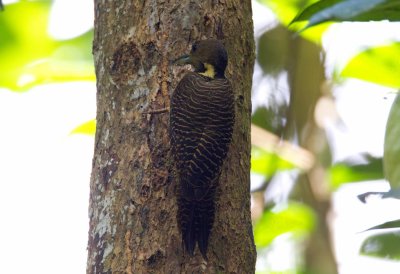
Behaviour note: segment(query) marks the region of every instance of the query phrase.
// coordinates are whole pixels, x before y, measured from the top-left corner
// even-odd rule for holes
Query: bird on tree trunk
[[[177,197],[178,209],[177,219],[185,250],[193,257],[196,242],[203,257],[207,260],[207,250],[210,233],[214,223],[216,194],[223,163],[226,157],[232,137],[235,114],[233,91],[229,80],[224,77],[228,59],[227,53],[222,43],[218,40],[210,39],[197,42],[193,44],[190,54],[182,56],[175,60],[175,64],[180,65],[191,64],[194,68],[194,72],[188,71],[178,84],[171,98],[170,115],[170,135],[172,152],[178,184],[178,193]]]

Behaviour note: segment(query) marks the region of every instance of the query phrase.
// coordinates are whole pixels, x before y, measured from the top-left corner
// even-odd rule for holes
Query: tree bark
[[[250,118],[251,104],[250,99],[251,83],[254,60],[254,43],[250,1],[234,0],[206,1],[178,0],[137,0],[105,1],[95,0],[95,33],[93,48],[97,80],[97,127],[90,190],[90,206],[89,211],[90,223],[88,249],[87,273],[254,273],[256,255],[251,226],[249,180],[250,158]],[[169,97],[184,73],[184,69],[171,66],[168,61],[188,52],[193,41],[207,38],[217,38],[223,40],[229,55],[227,77],[233,85],[236,103],[236,120],[233,139],[220,180],[220,196],[217,204],[216,218],[211,235],[207,262],[203,260],[197,249],[193,259],[184,253],[176,220],[176,183],[173,176],[169,145],[168,128],[169,112],[149,113],[154,110],[168,109]]]
[[[330,164],[331,158],[328,147],[328,143],[325,134],[316,124],[314,119],[315,105],[324,93],[323,87],[326,80],[324,73],[324,60],[321,56],[321,48],[313,43],[301,38],[297,38],[292,41],[291,56],[290,60],[294,60],[289,67],[289,74],[291,93],[291,97],[290,101],[291,109],[289,120],[293,122],[294,136],[300,136],[299,141],[300,145],[313,153],[318,160],[305,176],[300,176],[297,181],[293,196],[313,208],[318,220],[316,228],[310,236],[305,247],[305,273],[337,274],[338,272],[333,252],[330,233],[328,226],[328,217],[331,201],[331,193],[328,188],[328,182],[326,182],[326,166]]]

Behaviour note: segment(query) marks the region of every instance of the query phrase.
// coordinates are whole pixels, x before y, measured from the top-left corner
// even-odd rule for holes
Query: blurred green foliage
[[[262,3],[269,7],[276,15],[279,20],[283,25],[287,26],[291,25],[290,29],[294,31],[302,29],[308,24],[300,21],[293,24],[292,20],[299,12],[309,5],[318,2],[318,0],[284,0],[286,1],[278,0],[258,0]],[[308,29],[301,33],[302,36],[315,42],[319,43],[323,32],[327,29],[328,25],[321,25],[312,29]]]
[[[393,232],[387,233],[381,233],[368,237],[363,243],[360,250],[361,254],[370,256],[377,257],[394,260],[399,261],[400,259],[400,234],[398,231],[397,233]]]
[[[299,22],[309,20],[305,28],[308,28],[325,22],[332,21],[340,22],[349,21],[367,21],[378,21],[383,20],[396,21],[400,21],[400,1],[396,0],[322,0],[310,5],[294,18],[291,23]]]
[[[375,47],[367,49],[363,51],[351,59],[341,73],[341,76],[348,77],[358,78],[362,80],[373,82],[378,84],[396,88],[400,88],[400,79],[399,75],[400,71],[400,41],[389,45]]]
[[[269,152],[256,146],[252,146],[251,155],[251,171],[258,174],[264,175],[266,180],[278,171],[288,170],[295,168],[295,165],[286,160],[279,157],[279,155],[273,152]]]
[[[316,219],[312,210],[307,206],[301,203],[293,202],[289,202],[287,206],[281,209],[269,209],[265,211],[260,219],[256,224],[254,228],[254,238],[258,248],[269,246],[276,237],[285,233],[290,233],[295,239],[302,240],[313,230],[316,224]]]
[[[400,21],[400,0],[289,0],[285,1],[275,0],[258,0],[273,11],[282,25],[268,30],[260,37],[258,51],[258,62],[266,75],[276,77],[284,71],[288,71],[295,61],[290,59],[291,53],[294,49],[294,37],[289,34],[285,28],[294,31],[298,31],[298,35],[318,43],[324,31],[328,25],[321,23],[352,21],[362,22],[383,20]],[[400,160],[399,156],[400,132],[398,97],[391,111],[386,132],[384,158],[365,157],[363,162],[341,162],[328,167],[326,175],[333,191],[343,184],[380,179],[384,178],[383,168],[389,180],[392,188],[400,185],[399,170]],[[334,71],[330,79],[343,81],[343,78],[351,77],[394,88],[400,88],[400,42],[394,42],[390,44],[370,48],[363,51],[352,58],[341,72]],[[289,207],[282,212],[273,212],[266,208],[261,218],[255,225],[255,240],[258,247],[267,247],[277,236],[287,233],[291,233],[299,228],[303,227],[306,235],[311,232],[316,222],[315,214],[320,209],[303,206],[307,209],[302,212],[296,212],[297,207]],[[394,232],[371,237],[366,240],[361,249],[362,254],[385,258],[400,259],[398,248],[399,244],[398,232]],[[272,177],[274,173],[296,167],[286,165],[272,157],[273,152],[252,150],[252,171]],[[274,114],[283,117],[279,107],[274,105],[274,109],[262,107],[256,110],[253,117],[253,122],[260,126],[281,136],[282,125],[272,126],[276,124],[273,118]],[[296,220],[288,221],[297,214],[314,221],[302,223]],[[392,230],[400,227],[399,223],[396,221],[389,224]],[[386,197],[396,197],[395,191],[391,190]],[[300,55],[296,58],[310,58],[306,55]],[[385,229],[377,226],[371,229]],[[303,71],[305,67],[301,67],[298,71]],[[321,154],[317,158],[321,162]],[[309,95],[303,93],[304,98]]]
[[[386,127],[385,139],[384,144],[384,160],[383,158],[385,177],[389,182],[392,189],[400,189],[400,125],[400,93],[396,98],[391,108],[391,109]],[[400,69],[397,71],[400,72]]]
[[[6,10],[0,13],[0,86],[16,91],[25,91],[34,86],[46,83],[73,81],[95,81],[95,77],[91,52],[93,31],[69,40],[59,41],[48,35],[49,12],[51,7],[51,1],[22,1],[6,6]],[[287,69],[289,53],[292,49],[293,35],[288,33],[287,26],[292,30],[308,29],[298,34],[318,43],[328,25],[319,23],[330,21],[364,21],[385,19],[395,21],[400,20],[400,0],[328,0],[324,1],[310,0],[259,0],[274,11],[282,25],[268,31],[259,39],[258,60],[265,74],[275,76]],[[267,247],[277,236],[289,233],[301,240],[314,230],[318,222],[314,209],[301,203],[289,202],[285,208],[277,209],[266,209],[254,227],[255,242],[259,248]],[[347,65],[341,73],[341,77],[353,77],[391,87],[400,88],[400,42],[368,49],[355,56]],[[329,180],[335,189],[344,183],[383,178],[382,159],[368,159],[366,164],[339,163],[329,168]],[[294,164],[280,158],[274,151],[266,151],[257,147],[252,147],[251,172],[263,174],[266,180],[277,172],[295,168]],[[400,259],[399,250],[400,240],[396,233],[388,233],[368,238],[361,248],[362,254]],[[283,125],[281,121],[286,107],[275,106],[274,112],[266,108],[256,110],[253,120],[254,123],[280,136]],[[400,139],[398,117],[400,107],[395,105],[387,135],[391,140],[388,148],[397,148]],[[90,120],[72,130],[70,134],[94,134],[96,125],[95,120]],[[398,174],[399,161],[397,150],[392,158],[385,147],[385,166]],[[400,184],[396,174],[394,179],[389,179],[392,186]],[[396,228],[400,225],[395,221],[390,228]],[[372,229],[380,229],[386,227],[375,227]],[[283,115],[276,118],[277,113]]]
[[[262,68],[264,73],[276,76],[286,68],[288,63],[287,57],[289,56],[288,51],[290,50],[290,46],[288,37],[290,34],[284,26],[281,24],[267,31],[259,38],[259,45],[257,55],[257,60]]]
[[[72,130],[70,134],[82,134],[92,136],[94,136],[96,131],[96,120],[94,119],[92,119],[78,126]]]
[[[388,180],[391,188],[388,192],[378,192],[366,193],[359,196],[362,201],[365,201],[366,197],[371,194],[378,194],[382,198],[393,198],[400,199],[400,125],[400,95],[397,96],[391,108],[386,128],[384,148],[383,166],[385,178]],[[376,257],[395,260],[400,260],[400,220],[394,220],[377,225],[369,229],[371,231],[383,231],[382,233],[373,235],[364,240],[360,250],[361,254]]]
[[[94,81],[95,79],[91,50],[92,32],[89,32],[79,37],[64,41],[58,41],[49,36],[47,31],[51,1],[21,1],[6,6],[6,10],[0,13],[0,86],[8,88],[14,91],[25,91],[36,85],[55,82],[76,81]]]
[[[400,227],[400,220],[396,220],[392,221],[386,222],[385,223],[375,226],[366,230],[367,231],[379,229],[396,228]]]
[[[382,158],[373,158],[371,157],[366,159],[367,163],[363,164],[356,164],[348,163],[344,162],[335,164],[329,168],[328,175],[329,176],[328,181],[330,182],[332,189],[336,189],[343,184],[348,183],[360,182],[364,181],[373,180],[383,179],[383,167]]]
[[[266,5],[272,10],[273,10],[277,17],[283,24],[288,25],[292,20],[299,12],[300,11],[306,7],[316,2],[318,2],[318,0],[288,0],[284,1],[278,0],[260,0],[260,2]]]

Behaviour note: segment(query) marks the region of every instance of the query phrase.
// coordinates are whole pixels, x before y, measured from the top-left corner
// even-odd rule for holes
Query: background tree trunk
[[[315,108],[318,101],[327,91],[325,80],[325,74],[323,54],[320,47],[304,39],[299,37],[291,41],[289,74],[291,94],[291,107],[288,121],[292,121],[292,136],[299,136],[299,143],[319,159],[309,171],[304,175],[299,177],[295,186],[294,192],[292,196],[308,205],[315,210],[318,221],[315,229],[308,240],[305,249],[305,273],[335,274],[338,272],[333,252],[330,233],[328,226],[328,216],[331,204],[331,193],[329,190],[329,184],[326,180],[327,167],[331,165],[331,157],[327,139],[324,131],[317,126],[315,122]]]
[[[97,128],[90,191],[90,222],[87,273],[254,273],[256,255],[252,232],[250,214],[249,172],[250,154],[250,114],[251,108],[250,95],[254,56],[253,28],[250,1],[235,0],[213,1],[173,0],[169,1],[157,0],[148,1],[140,0],[102,1],[96,0],[95,5],[95,35],[93,47],[97,79]],[[227,77],[232,81],[236,100],[236,121],[233,140],[221,177],[221,195],[217,204],[216,220],[211,235],[207,262],[203,261],[197,249],[195,257],[191,258],[183,253],[180,235],[177,228],[175,191],[176,183],[173,178],[169,152],[168,113],[144,114],[149,111],[169,107],[169,96],[184,73],[182,69],[171,66],[168,61],[190,50],[191,42],[206,38],[223,39],[229,55]]]

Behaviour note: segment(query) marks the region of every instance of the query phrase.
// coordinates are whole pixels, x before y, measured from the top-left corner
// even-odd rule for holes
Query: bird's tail
[[[207,261],[207,252],[209,236],[213,225],[215,213],[215,207],[213,199],[209,199],[201,201],[189,201],[181,198],[179,202],[178,215],[178,220],[182,236],[182,240],[186,251],[193,257],[195,247],[197,242],[200,252]]]

